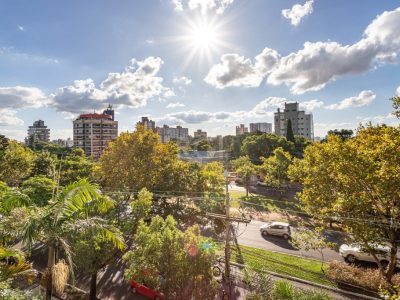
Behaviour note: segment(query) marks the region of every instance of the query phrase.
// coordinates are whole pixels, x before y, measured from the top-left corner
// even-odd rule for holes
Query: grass
[[[257,269],[262,269],[284,275],[295,277],[317,283],[330,286],[334,286],[334,285],[321,270],[321,264],[319,261],[271,251],[240,245],[240,251],[236,248],[232,248],[232,261],[240,261],[239,253],[241,253],[242,259],[241,263]]]

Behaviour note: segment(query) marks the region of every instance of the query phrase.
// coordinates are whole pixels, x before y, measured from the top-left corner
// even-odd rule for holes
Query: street
[[[274,251],[321,260],[321,254],[317,251],[309,250],[311,251],[305,251],[296,249],[286,240],[280,237],[272,236],[262,236],[259,229],[261,225],[266,223],[257,220],[253,220],[248,224],[241,223],[237,228],[238,242],[240,244],[257,248]],[[329,249],[324,249],[323,252],[325,261],[338,260],[343,262],[343,258],[336,251]],[[329,231],[326,234],[327,238],[330,242],[334,242],[340,244],[342,240],[342,236],[339,232]]]

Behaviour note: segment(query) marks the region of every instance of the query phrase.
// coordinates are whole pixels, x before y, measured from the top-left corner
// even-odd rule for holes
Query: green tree
[[[39,206],[43,206],[47,205],[51,198],[55,189],[56,184],[55,184],[54,180],[48,178],[42,175],[38,176],[31,177],[23,182],[20,187],[21,192],[26,195],[30,198],[32,204]]]
[[[285,138],[272,134],[263,134],[261,135],[253,135],[246,137],[243,141],[242,150],[243,154],[249,157],[253,163],[257,164],[261,164],[262,162],[259,157],[267,157],[271,156],[276,148],[281,147],[286,151],[293,153],[294,151],[294,145],[292,142],[288,142]]]
[[[400,127],[375,126],[361,127],[354,138],[344,141],[336,135],[329,135],[326,143],[311,144],[306,150],[303,161],[296,159],[288,171],[291,178],[302,183],[303,189],[299,196],[306,210],[325,226],[327,226],[327,221],[334,216],[342,223],[343,230],[347,233],[350,241],[360,244],[363,249],[372,255],[378,264],[381,273],[393,291],[391,281],[396,263],[397,247],[396,236],[399,226],[398,221],[400,217],[400,197],[398,188],[400,184]],[[388,244],[390,248],[390,254],[387,258],[388,265],[386,269],[377,256],[376,244]]]
[[[212,150],[212,145],[206,140],[201,140],[196,143],[191,145],[193,149],[197,150],[198,151],[208,151]]]
[[[305,150],[308,145],[312,144],[312,141],[302,136],[296,135],[295,136],[294,147],[294,151],[292,152],[293,156],[300,158],[302,158]]]
[[[394,108],[393,115],[400,119],[400,96],[395,96],[390,99],[392,102],[393,110]]]
[[[204,239],[200,236],[200,230],[198,226],[191,227],[184,233],[178,229],[175,221],[172,216],[167,217],[165,220],[158,216],[153,218],[151,224],[147,225],[143,222],[140,223],[135,239],[135,248],[124,255],[124,259],[128,265],[125,271],[125,276],[127,280],[133,279],[139,282],[144,282],[150,287],[164,293],[166,299],[176,298],[181,299],[214,299],[215,295],[215,283],[212,272],[212,265],[215,259],[215,250],[212,242]]]
[[[353,130],[347,129],[340,129],[342,130],[334,129],[336,130],[332,130],[328,131],[328,135],[335,135],[339,136],[342,140],[347,140],[353,137],[354,133]]]
[[[72,150],[72,152],[66,156],[62,155],[58,160],[56,166],[56,172],[59,173],[60,185],[64,186],[72,183],[81,179],[88,178],[90,179],[93,178],[93,172],[94,166],[90,159],[85,156],[84,151],[80,148]]]
[[[108,235],[99,234],[98,230],[94,230],[90,227],[80,229],[73,233],[72,243],[73,249],[73,255],[72,257],[77,270],[83,273],[91,276],[91,280],[89,296],[89,300],[96,300],[97,288],[97,274],[100,269],[111,263],[120,250],[124,249],[124,240],[121,233],[116,227],[108,226],[109,231]],[[117,241],[116,246],[110,241]]]
[[[32,275],[33,273],[32,265],[26,261],[24,255],[20,251],[13,249],[0,246],[0,282],[10,279],[17,276],[24,275]]]
[[[263,163],[260,167],[261,171],[265,177],[265,181],[271,185],[279,188],[286,187],[289,181],[288,174],[288,169],[292,161],[291,155],[280,147],[274,150],[273,155],[267,158],[262,158]]]
[[[106,240],[110,240],[116,247],[122,247],[120,240],[115,238],[114,234],[107,225],[107,222],[102,219],[97,217],[91,218],[91,214],[97,211],[103,212],[109,209],[112,205],[109,199],[101,195],[98,186],[91,184],[88,180],[82,179],[59,190],[50,204],[38,210],[37,214],[31,216],[26,223],[23,234],[23,240],[30,250],[35,241],[41,241],[48,247],[48,258],[47,267],[51,271],[58,259],[58,253],[61,248],[66,255],[71,271],[73,265],[71,255],[71,251],[66,236],[72,231],[85,228],[91,228]],[[46,298],[50,299],[52,292],[52,281],[50,277],[47,288]]]
[[[28,148],[15,141],[9,141],[8,146],[0,157],[0,180],[5,182],[11,186],[17,186],[23,179],[28,177],[31,171],[33,164],[34,157],[34,153]]]
[[[248,156],[242,156],[235,160],[231,161],[232,164],[235,170],[239,175],[242,180],[244,185],[246,189],[246,196],[248,196],[252,178],[257,174],[257,170],[256,166],[252,163]]]
[[[56,157],[49,152],[47,151],[41,151],[36,153],[36,156],[33,163],[32,174],[32,175],[36,176],[41,175],[51,178],[55,177],[54,176],[56,165]]]
[[[286,138],[288,141],[293,142],[295,141],[292,125],[292,122],[290,118],[287,122],[287,125]]]

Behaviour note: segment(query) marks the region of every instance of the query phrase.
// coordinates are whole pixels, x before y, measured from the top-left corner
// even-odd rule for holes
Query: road
[[[288,241],[280,237],[268,236],[262,236],[259,229],[261,225],[266,223],[259,221],[253,220],[248,224],[240,224],[237,228],[238,242],[240,244],[257,248],[269,250],[316,259],[321,260],[321,254],[317,251],[310,250],[310,251],[299,250],[294,248]],[[324,249],[323,252],[325,261],[337,260],[344,261],[337,251],[329,249]],[[334,242],[340,244],[343,238],[340,233],[333,231],[329,231],[325,233],[327,238],[330,242]]]

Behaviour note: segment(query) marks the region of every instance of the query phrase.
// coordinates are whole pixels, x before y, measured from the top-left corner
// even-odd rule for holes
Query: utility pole
[[[226,169],[224,173],[226,182],[225,193],[225,206],[226,218],[225,222],[226,226],[225,249],[225,286],[226,286],[225,290],[227,293],[227,299],[230,300],[231,298],[230,269],[230,231],[231,223],[229,219],[230,217],[230,199],[228,187],[229,183],[228,175],[229,175],[227,170]]]

